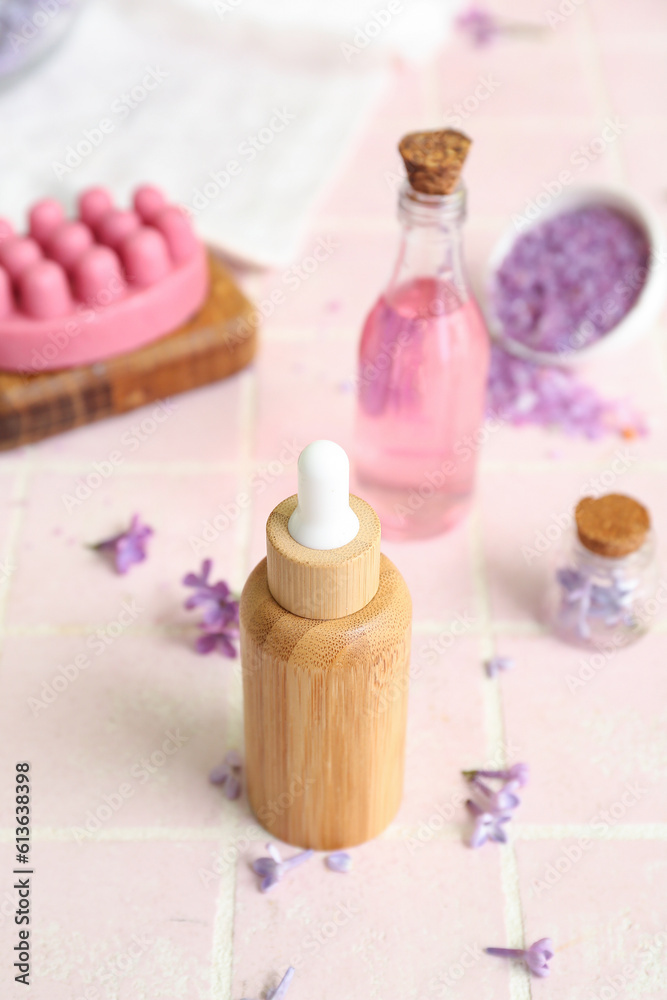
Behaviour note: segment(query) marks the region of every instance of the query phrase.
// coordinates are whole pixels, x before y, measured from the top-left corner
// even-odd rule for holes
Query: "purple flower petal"
[[[200,624],[203,633],[194,646],[199,653],[206,654],[216,650],[225,657],[234,658],[238,655],[233,640],[239,637],[239,603],[230,597],[230,588],[224,580],[212,584],[208,582],[212,569],[212,561],[208,559],[203,561],[200,574],[188,573],[183,579],[183,585],[194,588],[194,593],[189,596],[183,604],[188,611],[199,607],[202,611],[202,620]]]
[[[553,942],[548,938],[544,938],[535,942],[527,949],[514,949],[490,947],[485,949],[487,954],[495,956],[519,959],[524,961],[532,973],[540,977],[546,977],[550,971],[548,963],[554,955]]]
[[[327,867],[334,872],[343,873],[347,873],[351,870],[352,864],[352,858],[347,852],[342,851],[338,852],[335,852],[327,856],[326,861]]]
[[[240,796],[241,792],[241,784],[238,778],[234,775],[230,775],[227,780],[224,786],[224,793],[227,799],[234,800]]]
[[[492,678],[496,676],[501,671],[506,671],[514,668],[515,664],[514,658],[495,656],[490,659],[485,664],[487,675]]]
[[[195,644],[195,648],[197,652],[204,655],[213,652],[217,645],[217,636],[214,634],[206,634],[198,637]]]
[[[154,532],[151,527],[141,524],[139,517],[136,513],[131,520],[130,527],[124,532],[95,544],[91,547],[95,550],[110,554],[114,561],[116,571],[120,574],[125,574],[132,565],[143,561],[148,557],[146,548],[148,539]]]
[[[216,785],[223,785],[230,775],[230,768],[224,763],[213,768],[209,774],[209,783]]]
[[[289,967],[279,985],[275,990],[271,990],[267,993],[266,1000],[283,1000],[286,994],[295,972],[294,967]]]

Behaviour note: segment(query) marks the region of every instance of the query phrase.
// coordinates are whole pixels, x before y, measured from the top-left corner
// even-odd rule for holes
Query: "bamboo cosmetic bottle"
[[[250,804],[259,821],[278,839],[299,847],[329,850],[359,844],[379,834],[395,816],[402,795],[411,627],[411,599],[405,582],[390,560],[380,553],[380,523],[371,506],[349,492],[349,462],[343,448],[330,441],[316,441],[303,450],[298,462],[299,492],[275,507],[267,522],[267,556],[250,575],[241,597],[240,614],[245,726],[246,778]]]

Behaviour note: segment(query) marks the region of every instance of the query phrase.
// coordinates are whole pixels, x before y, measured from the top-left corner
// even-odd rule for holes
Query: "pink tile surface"
[[[69,843],[42,843],[34,847],[33,913],[37,912],[32,931],[32,977],[29,989],[10,980],[8,962],[3,963],[0,973],[3,996],[12,999],[25,993],[38,1000],[65,1000],[113,996],[121,1000],[164,996],[178,1000],[209,1000],[211,996],[211,939],[215,915],[215,897],[199,879],[199,869],[206,866],[214,843],[173,841],[168,842],[83,844]],[[15,928],[5,921],[0,927],[3,949],[8,955],[15,942]],[[4,870],[11,860],[3,850]]]
[[[459,844],[432,841],[409,850],[406,844],[384,840],[356,850],[354,871],[342,876],[328,871],[320,854],[292,875],[291,882],[276,886],[271,897],[261,894],[248,862],[264,853],[263,845],[257,843],[239,863],[236,894],[233,996],[261,996],[264,988],[275,986],[289,963],[296,969],[289,1000],[308,1000],[317,982],[317,996],[329,1000],[340,997],[381,997],[392,1000],[401,998],[444,995],[452,988],[486,1000],[507,995],[507,969],[480,953],[486,941],[502,933],[503,925],[497,852],[470,854]],[[482,891],[489,905],[476,912],[468,905],[468,897]],[[405,941],[408,935],[412,942],[410,961],[405,959]]]
[[[567,648],[547,638],[503,639],[503,652],[516,658],[517,667],[500,678],[507,739],[520,748],[516,756],[530,761],[533,779],[524,794],[519,818],[522,823],[561,824],[571,823],[604,824],[612,830],[619,825],[667,823],[667,754],[665,678],[654,674],[657,664],[664,662],[667,634],[648,635],[643,641],[606,655]]]
[[[35,761],[33,822],[39,826],[68,828],[82,842],[109,828],[216,826],[232,806],[207,779],[209,770],[221,762],[227,749],[240,745],[236,714],[239,682],[237,664],[195,654],[192,634],[138,636],[125,634],[103,640],[95,633],[85,636],[14,636],[6,640],[2,666],[5,696],[0,707],[3,767],[9,772],[16,760]],[[52,754],[59,760],[59,767],[50,775],[38,766]],[[11,823],[9,798],[3,798],[0,813],[2,825]]]
[[[569,839],[519,844],[517,849],[521,894],[525,910],[526,938],[530,941],[548,935],[554,939],[553,977],[544,987],[549,996],[561,1000],[579,995],[590,997],[637,997],[656,1000],[664,996],[667,983],[665,977],[667,945],[659,884],[664,884],[665,870],[664,845],[650,842],[596,842],[581,849],[579,839]],[[542,985],[538,981],[536,994]]]
[[[0,454],[0,559],[17,566],[0,586],[0,767],[8,789],[16,759],[32,759],[35,879],[32,996],[39,1000],[235,1000],[264,997],[292,962],[298,967],[288,1000],[430,1000],[439,996],[473,1000],[615,1000],[654,1000],[665,995],[664,881],[667,820],[666,620],[646,639],[590,668],[582,652],[558,644],[537,625],[550,554],[529,560],[522,553],[625,455],[629,469],[602,483],[643,499],[652,510],[663,568],[667,566],[667,354],[664,316],[652,339],[581,374],[610,398],[630,395],[647,416],[651,434],[644,440],[572,441],[555,432],[504,427],[487,435],[474,515],[454,533],[427,542],[383,547],[411,586],[415,616],[404,802],[385,836],[354,851],[352,874],[333,875],[318,855],[267,896],[260,893],[248,863],[265,852],[264,837],[243,798],[231,803],[206,778],[228,748],[243,745],[239,663],[193,653],[196,616],[184,612],[181,577],[207,556],[236,589],[265,552],[265,521],[273,506],[296,489],[296,454],[311,438],[332,437],[354,453],[354,381],[359,330],[395,259],[397,142],[404,131],[455,123],[444,115],[461,103],[466,114],[458,124],[475,140],[466,172],[470,197],[466,249],[475,288],[483,289],[489,251],[516,214],[568,170],[566,185],[604,180],[633,185],[667,223],[665,68],[667,17],[660,0],[587,0],[550,28],[555,0],[499,2],[492,8],[503,19],[543,26],[542,36],[509,37],[479,51],[457,36],[429,66],[401,68],[320,207],[298,259],[285,271],[244,276],[267,317],[258,362],[237,378],[179,397],[161,422],[150,407],[16,452]],[[503,753],[532,767],[508,845],[469,850],[461,768],[493,763]],[[88,545],[123,528],[136,510],[155,528],[148,561],[119,578]],[[485,945],[522,945],[549,934],[557,944],[552,975],[545,983],[477,951]],[[14,942],[11,883],[13,822],[11,795],[0,796],[0,954],[9,955]],[[624,124],[620,136],[589,163],[583,152],[614,115]],[[517,660],[515,669],[490,681],[482,661],[492,648]],[[0,966],[1,1000],[25,995]],[[487,99],[475,95],[483,77],[499,81]],[[124,608],[137,614],[118,631]]]

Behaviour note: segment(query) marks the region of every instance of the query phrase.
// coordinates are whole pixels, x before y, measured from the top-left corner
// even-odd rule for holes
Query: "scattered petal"
[[[266,1000],[283,1000],[287,993],[288,988],[291,982],[295,972],[295,968],[290,966],[276,989],[269,990],[266,995]]]
[[[496,18],[487,10],[479,6],[471,6],[456,18],[456,27],[466,36],[474,47],[483,47],[495,40],[500,32],[500,26]]]
[[[231,598],[230,588],[224,580],[213,584],[208,581],[212,568],[212,561],[208,559],[203,561],[200,573],[188,573],[183,579],[183,584],[194,589],[194,593],[185,601],[184,607],[189,610],[197,608],[202,610],[203,617],[199,627],[202,631],[195,644],[196,652],[205,655],[215,651],[228,658],[235,658],[238,652],[232,640],[237,639],[239,634],[239,602]]]
[[[283,861],[276,845],[269,843],[267,847],[270,857],[263,857],[255,860],[252,864],[253,871],[261,877],[260,891],[266,892],[282,879],[287,872],[303,863],[313,855],[313,850],[306,850]]]
[[[223,763],[212,770],[209,775],[209,780],[212,784],[224,786],[224,792],[226,797],[231,800],[238,798],[241,793],[241,782],[242,760],[237,750],[229,750],[226,755]]]
[[[528,949],[486,948],[486,953],[494,956],[516,958],[524,961],[533,974],[540,977],[546,977],[550,971],[548,963],[554,955],[553,944],[550,938],[543,938],[533,943]]]
[[[110,554],[113,559],[116,571],[120,574],[125,574],[132,565],[144,561],[147,557],[147,546],[148,538],[154,533],[151,527],[141,524],[139,516],[135,514],[131,520],[130,526],[126,531],[93,545],[93,549]]]
[[[499,672],[513,669],[515,665],[515,660],[511,658],[507,657],[494,656],[485,663],[487,675],[491,678],[495,677]]]
[[[327,867],[334,872],[342,873],[346,873],[350,871],[352,866],[352,858],[347,852],[342,851],[338,852],[335,852],[327,856],[326,861]]]

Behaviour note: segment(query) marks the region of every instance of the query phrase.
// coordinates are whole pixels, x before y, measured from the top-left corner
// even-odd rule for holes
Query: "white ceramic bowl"
[[[510,227],[497,242],[490,257],[486,294],[486,313],[490,335],[516,356],[542,364],[573,366],[586,363],[601,355],[617,349],[629,346],[654,327],[667,297],[667,242],[661,225],[655,212],[633,193],[624,189],[599,186],[588,186],[566,189],[557,197],[527,226],[518,231],[515,226]],[[650,249],[647,277],[636,301],[619,323],[598,340],[582,349],[560,354],[534,350],[511,338],[503,336],[492,313],[490,292],[493,276],[517,239],[542,222],[564,212],[590,206],[605,206],[618,210],[636,222],[646,234]]]

